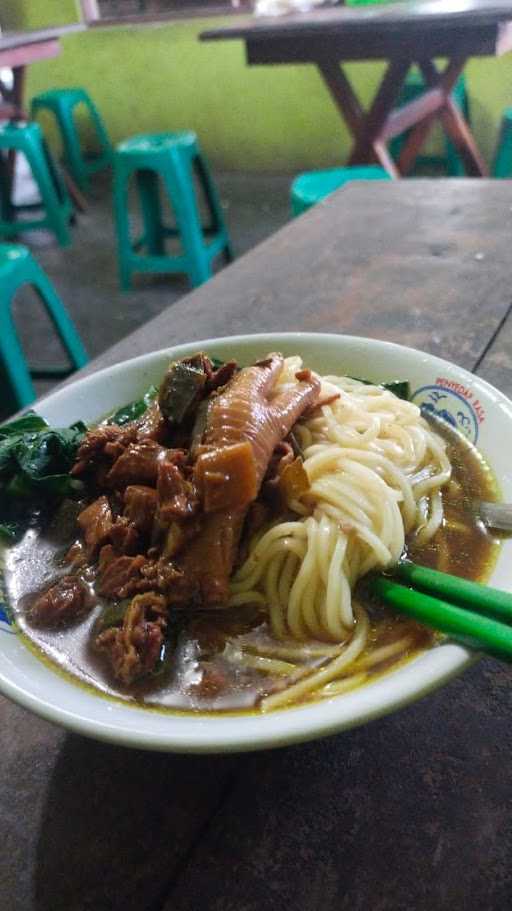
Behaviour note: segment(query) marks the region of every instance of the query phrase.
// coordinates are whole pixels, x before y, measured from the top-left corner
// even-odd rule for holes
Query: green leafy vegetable
[[[108,424],[116,424],[120,426],[135,420],[142,416],[154,401],[158,393],[158,388],[153,385],[148,389],[143,398],[132,402],[118,409],[109,419]]]
[[[102,630],[121,625],[123,621],[127,609],[130,603],[130,599],[125,599],[120,602],[108,605],[102,612],[99,622]]]
[[[380,383],[357,377],[349,377],[365,385],[376,385],[391,392],[399,398],[406,401],[410,400],[410,385],[409,381],[396,380],[387,382]]]
[[[5,538],[12,541],[16,538],[18,530],[16,523],[0,523],[0,538]]]
[[[47,428],[47,422],[33,411],[29,411],[17,419],[1,426],[0,427],[0,439],[10,436],[18,435],[29,432],[37,432]]]
[[[400,399],[407,401],[410,401],[410,385],[409,381],[401,381],[398,380],[380,384],[384,388],[390,391]]]
[[[84,423],[79,422],[66,429],[51,429],[43,419],[33,412],[29,412],[20,418],[0,426],[0,536],[13,540],[30,524],[49,500],[58,500],[66,496],[72,496],[82,490],[82,483],[72,478],[69,473],[75,459],[77,449],[87,429]]]

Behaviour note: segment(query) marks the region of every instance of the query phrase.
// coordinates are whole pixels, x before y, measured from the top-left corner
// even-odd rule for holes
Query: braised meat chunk
[[[188,518],[193,516],[199,508],[199,502],[195,486],[186,479],[184,471],[174,461],[166,460],[160,462],[158,468],[157,489],[158,519],[161,524],[167,525],[176,518]]]
[[[161,411],[158,402],[155,402],[149,406],[144,414],[136,421],[137,431],[137,439],[149,438],[164,444],[168,436],[168,424]]]
[[[89,560],[96,556],[100,548],[108,539],[113,526],[113,520],[111,507],[107,496],[102,495],[92,503],[78,515],[77,522],[83,536],[87,551],[87,556]]]
[[[141,571],[148,561],[144,555],[130,556],[116,556],[111,545],[107,545],[108,549],[103,547],[100,557],[100,571],[98,592],[102,597],[112,600],[125,598],[139,591],[147,591],[151,585],[143,577]]]
[[[95,594],[99,612],[103,601],[113,602],[108,608],[115,620],[96,637],[97,649],[106,655],[116,678],[128,685],[154,669],[164,644],[170,609],[178,613],[228,605],[231,576],[245,549],[240,545],[244,523],[249,530],[269,517],[271,496],[264,505],[261,485],[276,487],[285,507],[304,483],[302,463],[285,439],[300,416],[318,401],[320,381],[307,370],[296,373],[295,381],[279,386],[284,357],[274,353],[252,366],[240,369],[234,361],[219,365],[202,353],[170,364],[155,401],[151,396],[144,398],[145,411],[125,409],[124,426],[105,424],[87,433],[79,449],[72,474],[83,475],[92,499],[76,520],[81,536],[68,553],[68,562],[77,575],[66,576],[37,598],[33,606],[34,620],[57,624],[80,616],[91,604],[85,577]]]
[[[120,555],[135,555],[140,549],[140,538],[137,527],[125,516],[119,516],[116,520],[112,527],[109,535],[109,539],[113,546],[116,553]]]
[[[98,650],[107,656],[115,677],[125,685],[129,685],[154,670],[159,660],[164,642],[165,632],[167,625],[167,612],[164,598],[151,592],[135,596],[127,609],[121,626],[108,628],[98,635],[95,643]]]
[[[155,489],[145,485],[129,485],[124,492],[124,506],[123,515],[144,535],[149,536],[152,530],[157,506],[157,493]]]
[[[158,471],[158,465],[166,456],[168,450],[150,438],[143,438],[138,442],[129,444],[116,460],[106,479],[108,486],[112,488],[120,488],[130,485],[138,484],[156,486]]]
[[[71,475],[78,476],[97,467],[102,464],[111,464],[123,451],[126,446],[137,439],[137,428],[133,425],[122,427],[115,425],[103,425],[88,432],[84,438],[78,450],[75,463],[71,471]]]
[[[77,575],[66,575],[56,582],[45,592],[37,597],[31,606],[30,611],[31,620],[38,625],[53,626],[68,624],[82,618],[88,611],[92,605],[92,600],[85,584]]]

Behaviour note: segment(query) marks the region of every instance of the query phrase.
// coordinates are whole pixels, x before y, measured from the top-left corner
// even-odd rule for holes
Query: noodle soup
[[[216,532],[226,531],[218,515],[233,517],[229,529],[241,525],[223,604],[208,601],[209,591],[221,592],[215,557],[223,558],[216,539],[208,540],[208,550],[198,551],[207,496],[219,497],[219,463],[227,477],[238,465],[237,490],[247,498],[251,482],[244,454],[230,438],[214,445],[204,428],[194,455],[194,434],[201,404],[167,438],[152,404],[131,438],[109,430],[110,462],[96,460],[86,502],[66,502],[43,528],[32,528],[7,554],[6,581],[16,621],[30,645],[60,669],[103,694],[161,710],[225,712],[261,711],[337,695],[361,684],[436,643],[433,633],[365,598],[364,578],[368,572],[394,565],[406,548],[415,561],[481,580],[492,568],[496,544],[474,521],[470,506],[474,499],[495,499],[494,477],[473,447],[443,425],[426,424],[417,407],[381,387],[331,376],[317,382],[295,357],[275,365],[271,356],[248,369],[252,402],[256,384],[269,381],[265,371],[274,371],[272,387],[264,392],[266,404],[283,403],[283,411],[300,396],[310,400],[273,447],[265,473],[241,521],[232,499],[213,511]],[[80,592],[80,609],[70,622],[46,622],[39,603],[55,611],[56,596],[47,597],[53,588],[70,601]],[[219,433],[225,434],[232,405],[225,390],[235,394],[243,379],[241,370],[211,392],[213,406],[224,409]],[[216,460],[217,480],[209,491],[197,481],[208,469],[196,469],[200,456]],[[136,589],[115,587],[112,577],[137,561]],[[182,519],[164,509],[180,484]],[[177,593],[188,570],[192,576],[200,564],[200,572],[180,602]],[[127,453],[144,445],[144,461],[130,468]],[[157,657],[148,672],[136,651],[145,632],[143,659]],[[169,460],[179,443],[189,462]],[[100,530],[101,545],[94,549],[92,527]],[[162,561],[176,573],[171,579],[162,573]],[[74,466],[85,463],[84,443]],[[131,526],[136,525],[137,541],[130,543]],[[161,388],[157,408],[166,409]],[[197,548],[193,562],[188,558],[192,544]],[[129,680],[127,666],[138,670]],[[151,452],[158,466],[149,468]],[[190,506],[195,495],[202,505]],[[197,601],[200,586],[205,601]]]

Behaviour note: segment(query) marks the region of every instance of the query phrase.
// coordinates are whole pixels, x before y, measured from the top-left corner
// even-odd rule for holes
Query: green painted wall
[[[203,146],[215,165],[221,168],[284,171],[333,165],[343,160],[348,148],[348,135],[314,66],[246,67],[242,43],[236,42],[201,44],[196,35],[216,19],[148,26],[99,28],[65,38],[61,57],[31,66],[28,81],[29,95],[51,86],[82,85],[90,91],[104,116],[114,141],[136,132],[191,128],[198,132]],[[498,59],[473,60],[466,70],[476,138],[487,157],[491,156],[502,109],[512,103],[512,55]],[[23,19],[28,27],[72,20],[75,14],[74,0],[3,0],[4,5],[17,9],[17,26]],[[348,67],[364,103],[369,103],[383,67],[364,63]],[[2,6],[4,26],[7,17]]]

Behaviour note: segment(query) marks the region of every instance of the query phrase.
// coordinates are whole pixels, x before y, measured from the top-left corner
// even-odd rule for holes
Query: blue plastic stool
[[[136,136],[121,143],[116,149],[114,157],[114,212],[117,234],[120,281],[124,291],[130,288],[133,273],[187,273],[192,285],[197,286],[211,277],[213,259],[222,252],[228,262],[232,260],[232,251],[217,192],[206,162],[200,151],[196,135],[192,132],[183,132]],[[144,226],[142,236],[131,239],[128,209],[128,188],[131,177],[136,177],[136,185],[141,205]],[[211,220],[208,226],[202,226],[194,185],[194,173],[203,189]],[[176,228],[164,225],[160,194],[160,185],[169,201],[176,221]],[[166,240],[173,237],[181,241],[183,253],[172,255],[166,251]]]
[[[0,362],[7,379],[15,406],[21,408],[33,402],[36,397],[31,378],[51,378],[64,377],[86,364],[88,357],[73,323],[49,280],[25,246],[11,244],[0,244]],[[12,317],[12,305],[17,291],[23,286],[28,284],[34,288],[52,322],[72,365],[70,368],[65,367],[37,368],[27,366]]]
[[[306,172],[297,176],[291,186],[291,207],[293,216],[298,216],[347,183],[356,180],[391,180],[390,175],[381,166],[350,166],[320,171]]]
[[[65,161],[79,188],[86,193],[90,188],[90,176],[110,166],[113,158],[113,150],[103,120],[88,93],[82,88],[65,88],[61,89],[51,89],[32,98],[31,110],[34,119],[40,111],[49,110],[54,115],[62,137]],[[90,118],[99,146],[99,154],[88,156],[84,153],[75,116],[75,108],[80,105],[84,106]]]
[[[417,157],[412,173],[416,173],[421,166],[430,166],[440,168],[450,177],[465,176],[466,172],[463,161],[451,139],[443,131],[444,149],[444,155],[422,155]],[[414,68],[408,75],[398,99],[397,107],[400,107],[414,100],[425,92],[425,84],[422,74]],[[469,99],[464,75],[460,75],[452,91],[452,98],[459,108],[467,122],[470,123],[470,114]],[[404,133],[390,141],[390,152],[395,161],[399,160],[401,151],[410,131]]]
[[[44,140],[39,126],[35,123],[17,122],[0,123],[0,236],[11,238],[24,231],[45,228],[54,232],[61,247],[70,243],[69,223],[74,214],[73,207],[67,191]],[[36,206],[45,210],[44,217],[35,219],[16,220],[16,212],[21,209],[30,209],[34,206],[13,206],[11,199],[11,176],[7,157],[10,153],[21,153],[25,155],[41,197],[41,203]]]

